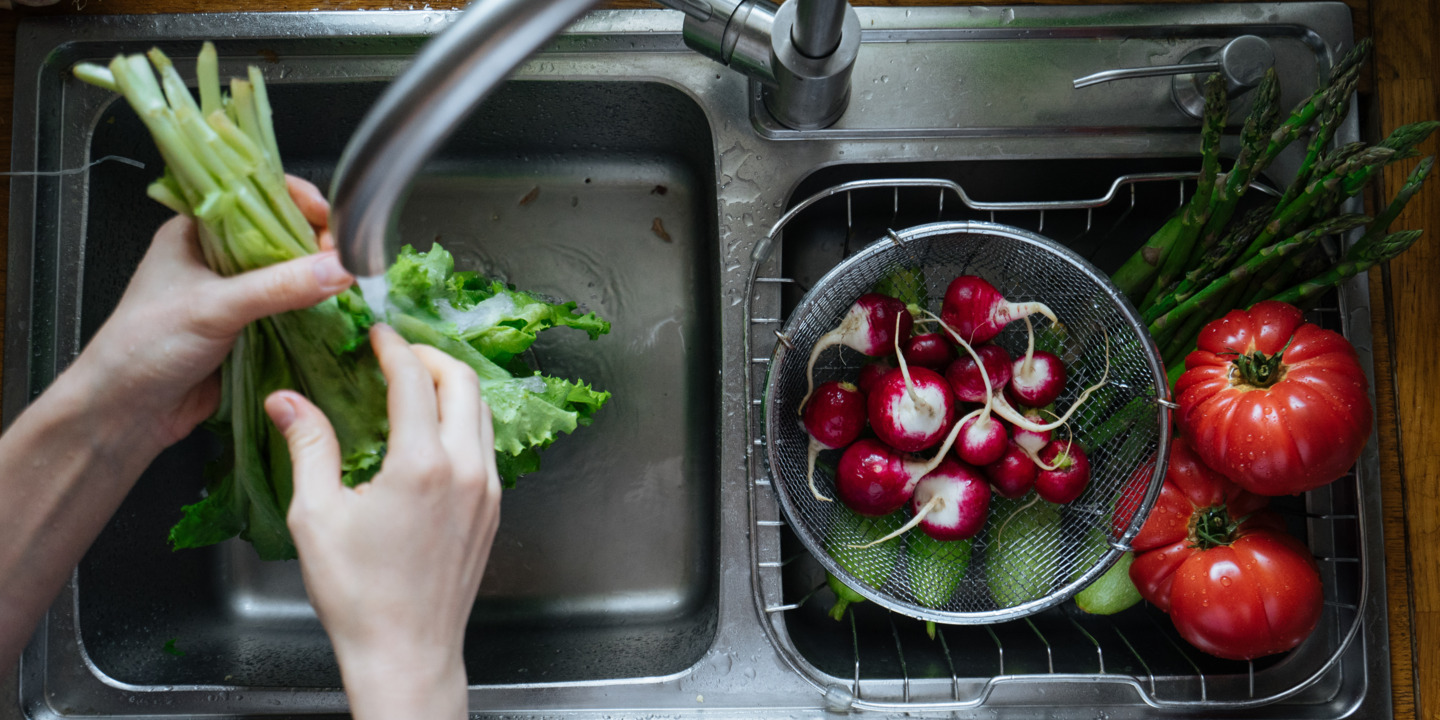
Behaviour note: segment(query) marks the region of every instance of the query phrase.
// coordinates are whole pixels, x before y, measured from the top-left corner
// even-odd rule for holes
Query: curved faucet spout
[[[391,238],[396,237],[397,210],[421,165],[479,103],[532,54],[599,0],[475,0],[452,26],[426,44],[409,67],[390,86],[371,109],[342,154],[331,189],[331,226],[343,265],[358,277],[382,274],[392,259]],[[849,77],[859,45],[859,22],[846,0],[800,0],[778,7],[766,0],[658,0],[685,13],[685,38],[688,45],[762,82],[766,107],[778,121],[795,129],[827,127],[842,115],[849,101]]]
[[[520,64],[599,0],[475,0],[452,26],[424,45],[411,66],[394,81],[371,109],[342,154],[331,189],[331,224],[343,265],[358,276],[383,274],[390,260],[387,238],[392,235],[399,214],[395,212],[421,165],[471,111]]]

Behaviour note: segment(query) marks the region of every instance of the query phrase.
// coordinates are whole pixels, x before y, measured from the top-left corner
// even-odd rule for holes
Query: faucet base
[[[772,66],[775,82],[764,86],[763,97],[766,108],[776,120],[790,128],[804,130],[825,128],[835,123],[847,108],[850,97],[850,78],[860,45],[860,24],[855,9],[846,5],[839,42],[834,51],[823,58],[813,58],[806,55],[796,46],[792,36],[798,20],[797,3],[790,2],[780,6],[775,15],[771,34]]]

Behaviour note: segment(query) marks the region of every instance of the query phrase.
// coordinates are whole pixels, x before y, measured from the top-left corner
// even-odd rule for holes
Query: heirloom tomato
[[[1264,495],[1295,494],[1325,485],[1344,475],[1357,459],[1371,432],[1372,413],[1367,381],[1353,348],[1340,334],[1305,322],[1299,309],[1281,302],[1263,301],[1246,311],[1236,310],[1205,326],[1176,386],[1180,406],[1178,423],[1203,461],[1249,491]]]
[[[1246,491],[1204,465],[1185,438],[1177,436],[1172,443],[1165,482],[1150,515],[1132,543],[1135,556],[1129,575],[1144,599],[1169,613],[1180,635],[1206,653],[1230,659],[1250,659],[1289,650],[1305,639],[1318,623],[1323,600],[1319,574],[1313,557],[1304,545],[1286,533],[1280,517],[1265,509],[1268,499]]]

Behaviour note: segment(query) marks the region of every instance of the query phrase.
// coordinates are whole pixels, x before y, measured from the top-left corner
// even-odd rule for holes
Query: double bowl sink
[[[1264,717],[1333,717],[1389,710],[1385,630],[1374,443],[1347,487],[1294,502],[1295,529],[1332,558],[1329,623],[1304,650],[1332,657],[1322,668],[1291,658],[1238,668],[1178,649],[1151,608],[1099,622],[1064,609],[994,629],[946,629],[940,642],[926,640],[917,623],[870,608],[839,625],[826,618],[816,568],[786,529],[764,465],[756,409],[776,318],[833,263],[892,228],[937,219],[983,218],[1023,225],[1069,243],[1109,270],[1172,210],[1185,183],[1123,185],[1113,201],[1073,212],[983,212],[888,190],[837,195],[794,219],[758,268],[750,253],[784,212],[811,194],[849,180],[897,177],[951,178],[984,203],[1102,198],[1120,176],[1194,170],[1196,123],[1173,105],[1164,78],[1072,91],[1071,78],[1101,69],[1173,63],[1195,48],[1251,32],[1272,43],[1290,104],[1350,40],[1349,11],[1338,2],[1271,6],[859,9],[864,35],[848,113],[829,130],[791,131],[768,118],[754,84],[684,48],[678,12],[610,11],[588,15],[526,65],[431,158],[401,211],[400,239],[421,249],[441,242],[458,264],[602,314],[614,329],[597,342],[557,329],[533,353],[548,373],[583,378],[615,395],[593,424],[547,450],[542,469],[505,494],[504,519],[464,643],[473,713],[511,714],[797,716],[865,710],[973,715],[1146,716],[1242,709]],[[423,40],[455,19],[450,12],[386,12],[73,18],[22,24],[18,43],[14,170],[74,168],[113,154],[145,165],[105,160],[84,173],[13,180],[3,399],[7,422],[52,380],[109,314],[166,211],[143,196],[162,164],[140,122],[121,100],[69,78],[72,65],[159,45],[187,70],[201,40],[216,39],[226,76],[255,63],[267,76],[286,170],[326,186],[347,137]],[[0,717],[343,714],[338,668],[292,563],[261,563],[244,543],[171,553],[164,537],[180,506],[197,499],[215,442],[198,432],[155,461],[77,569],[24,654],[18,676],[0,680]],[[1334,315],[1370,363],[1364,278],[1341,290]],[[1271,172],[1281,183],[1296,159],[1286,155]]]

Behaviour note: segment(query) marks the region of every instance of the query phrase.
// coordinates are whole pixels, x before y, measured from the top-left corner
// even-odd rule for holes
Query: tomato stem
[[[1222,504],[1212,506],[1196,511],[1192,516],[1191,536],[1193,540],[1191,547],[1207,550],[1215,547],[1231,545],[1236,538],[1241,521],[1231,517],[1226,506]]]
[[[1267,389],[1284,377],[1283,357],[1293,340],[1293,335],[1281,350],[1273,355],[1267,356],[1258,350],[1245,354],[1238,354],[1233,363],[1242,383],[1258,389]]]

